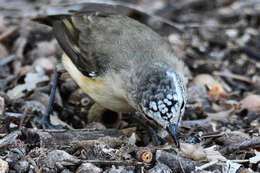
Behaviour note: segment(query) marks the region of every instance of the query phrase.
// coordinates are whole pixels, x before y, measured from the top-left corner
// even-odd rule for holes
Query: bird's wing
[[[102,74],[106,70],[109,61],[105,54],[100,50],[95,50],[95,45],[99,43],[95,38],[91,37],[91,30],[93,30],[93,23],[95,26],[95,21],[91,21],[91,16],[97,18],[97,16],[107,17],[112,14],[119,14],[126,15],[134,10],[124,6],[113,4],[87,3],[81,3],[83,4],[70,5],[66,5],[48,8],[46,12],[39,16],[34,17],[32,20],[40,23],[48,25],[53,27],[54,34],[60,45],[66,54],[70,57],[72,61],[83,74],[89,77],[96,77]],[[106,35],[111,33],[100,33],[102,38],[102,34]],[[96,27],[100,27],[97,24]]]
[[[53,23],[53,30],[57,40],[64,51],[71,59],[72,61],[81,72],[85,75],[89,77],[95,77],[99,75],[101,73],[102,69],[98,69],[98,61],[96,61],[94,55],[90,52],[83,51],[89,46],[85,45],[80,45],[80,40],[82,36],[82,33],[86,31],[85,30],[81,30],[76,26],[78,25],[82,25],[82,23],[73,22],[72,20],[73,16],[64,16],[59,19],[60,20],[55,20]],[[88,37],[85,38],[88,39]]]
[[[36,20],[46,24],[52,25],[56,37],[59,43],[65,52],[71,59],[72,61],[83,74],[89,77],[95,77],[104,74],[105,71],[110,70],[120,71],[122,68],[127,69],[130,65],[134,65],[148,61],[152,58],[162,58],[166,57],[167,49],[170,49],[169,45],[156,33],[146,26],[132,19],[123,15],[117,15],[119,7],[116,7],[108,5],[92,4],[92,7],[89,3],[85,8],[79,11],[69,11],[69,14],[54,15],[37,18]],[[101,12],[104,7],[105,11]],[[121,14],[124,11],[119,12]]]

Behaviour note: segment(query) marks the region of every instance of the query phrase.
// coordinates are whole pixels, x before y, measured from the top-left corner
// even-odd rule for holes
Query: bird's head
[[[168,131],[173,138],[176,144],[179,145],[177,134],[178,126],[185,109],[186,101],[186,87],[185,80],[184,76],[180,73],[175,71],[174,67],[171,66],[166,63],[158,62],[159,63],[150,63],[139,67],[136,74],[132,78],[132,83],[135,83],[135,91],[134,95],[137,109],[149,120],[159,125]]]

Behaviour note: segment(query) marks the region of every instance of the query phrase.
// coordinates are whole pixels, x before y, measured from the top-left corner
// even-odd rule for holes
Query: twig
[[[14,143],[19,135],[21,135],[21,131],[15,131],[11,133],[4,137],[5,138],[0,139],[0,148],[6,147]]]
[[[222,72],[214,71],[213,74],[219,76],[226,77],[241,81],[245,82],[249,84],[253,84],[252,80],[250,78],[243,76],[235,74],[228,72]]]
[[[212,132],[214,133],[210,133],[204,134],[203,133],[202,138],[210,138],[223,136],[225,133],[223,132]]]
[[[229,154],[234,152],[238,150],[244,150],[249,148],[256,147],[256,148],[260,147],[260,137],[258,137],[245,141],[241,142],[240,144],[236,144],[232,145],[232,144],[226,147],[219,151],[224,155]]]
[[[22,113],[6,112],[5,111],[5,115],[10,118],[14,118],[21,119],[23,115]]]
[[[177,157],[178,161],[180,166],[183,173],[185,173],[183,166],[180,160],[179,154],[178,152]]]
[[[16,56],[15,55],[11,55],[1,60],[0,61],[0,66],[3,66],[11,62],[15,59]]]
[[[183,172],[184,169],[184,172],[190,172],[194,170],[196,166],[199,166],[198,163],[190,159],[178,156],[173,152],[171,153],[161,150],[157,150],[156,153],[156,159],[157,161],[162,163],[166,165],[175,172]],[[179,164],[180,163],[182,164]]]
[[[214,160],[216,161],[212,161],[201,166],[195,168],[196,171],[201,170],[203,170],[211,166],[216,164],[218,161],[219,160]]]
[[[85,163],[90,163],[99,165],[112,166],[110,165],[123,166],[149,166],[149,164],[140,162],[130,161],[117,161],[101,160],[81,160]]]
[[[238,163],[245,163],[249,162],[248,158],[247,160],[230,160],[231,162]]]
[[[8,30],[0,35],[0,42],[2,42],[11,35],[12,35],[18,31],[18,27],[16,26],[9,28]]]

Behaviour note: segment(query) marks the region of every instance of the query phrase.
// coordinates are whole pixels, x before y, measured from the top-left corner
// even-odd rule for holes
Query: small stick
[[[211,166],[216,164],[218,161],[219,160],[214,160],[216,161],[212,161],[201,166],[195,168],[196,171],[201,170],[203,170]]]
[[[260,137],[257,137],[247,140],[235,145],[230,145],[226,147],[219,151],[221,152],[221,153],[225,155],[228,154],[232,153],[238,150],[243,150],[253,147],[259,147],[260,145]]]
[[[246,163],[250,161],[248,160],[230,160],[231,162],[238,163]]]
[[[4,40],[18,31],[18,27],[16,26],[9,28],[8,30],[0,35],[0,42],[3,42]]]
[[[117,161],[101,160],[81,160],[85,163],[90,163],[100,165],[106,165],[111,166],[109,165],[124,166],[149,166],[149,164],[140,162],[128,161]]]
[[[15,55],[11,55],[1,60],[0,61],[0,66],[3,66],[13,61],[16,57]]]
[[[241,81],[245,82],[249,84],[253,84],[252,80],[251,80],[247,77],[235,74],[228,72],[229,73],[223,72],[214,71],[213,74],[219,76],[226,77]]]
[[[23,114],[21,113],[7,112],[3,113],[8,117],[20,119],[22,118]]]

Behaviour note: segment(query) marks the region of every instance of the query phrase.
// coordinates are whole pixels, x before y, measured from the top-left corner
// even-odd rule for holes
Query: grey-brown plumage
[[[135,110],[140,112],[148,119],[166,129],[171,133],[176,133],[176,129],[183,114],[186,102],[186,81],[183,75],[184,66],[182,62],[177,59],[168,42],[148,27],[128,17],[122,15],[97,12],[82,12],[68,15],[57,15],[44,18],[53,28],[56,38],[66,54],[62,60],[66,70],[70,73],[72,77],[84,91],[92,97],[99,104],[109,109],[120,112],[127,112]]]

